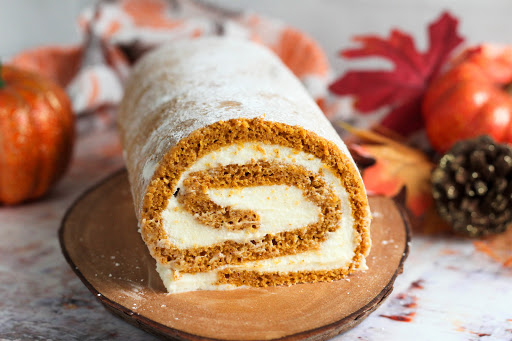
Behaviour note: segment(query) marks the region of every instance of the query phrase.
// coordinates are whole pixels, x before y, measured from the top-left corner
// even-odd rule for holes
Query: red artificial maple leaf
[[[421,112],[421,103],[423,95],[430,81],[438,75],[453,50],[465,40],[457,33],[458,20],[446,11],[437,20],[429,25],[429,49],[423,53],[418,51],[411,36],[399,30],[392,30],[389,38],[385,39],[374,35],[356,36],[352,40],[361,43],[361,47],[341,51],[341,56],[350,59],[370,57],[380,57],[390,60],[394,65],[394,69],[390,71],[385,70],[371,71],[366,70],[348,71],[340,78],[330,85],[329,89],[334,93],[340,95],[352,95],[356,98],[355,107],[362,113],[370,113],[383,106],[390,106],[390,112],[381,120],[381,125],[405,136],[424,127]]]

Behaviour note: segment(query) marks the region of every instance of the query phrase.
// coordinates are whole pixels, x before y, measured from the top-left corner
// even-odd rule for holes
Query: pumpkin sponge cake
[[[120,111],[119,126],[136,211],[142,236],[156,262],[157,269],[168,291],[173,293],[197,290],[226,290],[246,286],[258,287],[338,280],[355,271],[366,269],[365,257],[369,252],[371,243],[369,231],[370,215],[366,194],[359,174],[344,144],[328,121],[300,83],[272,52],[259,45],[245,41],[220,38],[201,38],[172,43],[147,54],[135,68],[125,94]]]

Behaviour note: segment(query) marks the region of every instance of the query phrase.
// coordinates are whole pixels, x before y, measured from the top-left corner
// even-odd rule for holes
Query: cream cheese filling
[[[347,268],[354,255],[353,248],[347,247],[351,241],[344,238],[349,238],[354,233],[348,233],[340,228],[336,232],[330,233],[327,239],[318,250],[309,251],[294,255],[283,256],[270,259],[248,262],[242,265],[236,265],[224,266],[208,272],[189,274],[191,273],[180,273],[176,271],[172,271],[167,265],[163,265],[157,262],[157,270],[161,277],[166,288],[169,293],[177,293],[198,290],[226,290],[238,288],[237,286],[226,284],[217,285],[218,272],[226,268],[241,270],[268,272],[280,272],[285,273],[303,271],[330,270],[343,268]],[[362,270],[368,270],[364,257],[359,264],[357,269]]]
[[[295,187],[283,185],[275,185],[271,186],[259,186],[234,189],[210,189],[208,193],[214,202],[223,206],[231,206],[237,209],[250,209],[256,212],[260,217],[260,225],[257,231],[253,232],[245,230],[236,231],[217,229],[204,225],[197,221],[192,214],[184,210],[176,198],[171,199],[166,210],[162,214],[164,229],[169,237],[169,241],[179,248],[185,248],[207,246],[229,240],[240,242],[248,242],[254,239],[262,238],[267,234],[297,229],[317,221],[320,213],[319,207],[303,197],[302,191]]]
[[[317,157],[308,153],[295,151],[291,148],[255,142],[247,142],[223,147],[202,157],[183,173],[176,187],[182,189],[183,183],[190,173],[233,164],[241,165],[252,162],[263,161],[297,164],[312,172],[321,174],[324,180],[341,200],[342,216],[339,227],[335,232],[329,233],[326,240],[319,249],[296,254],[255,261],[235,266],[228,266],[234,269],[268,272],[282,272],[328,270],[346,268],[350,263],[354,255],[354,250],[357,245],[355,232],[353,228],[354,222],[347,192],[343,187],[339,178],[332,173]],[[161,241],[162,247],[170,243],[179,248],[185,248],[205,246],[229,240],[244,242],[260,238],[269,233],[273,234],[296,229],[316,221],[320,213],[319,208],[303,196],[302,191],[295,187],[283,185],[249,187],[234,189],[210,189],[208,193],[213,201],[220,205],[233,207],[239,209],[252,209],[260,215],[260,226],[255,232],[218,229],[203,225],[181,207],[176,197],[172,196],[162,214],[162,225],[167,235],[167,239]],[[157,268],[169,292],[179,292],[204,289],[213,290],[230,289],[230,285],[216,285],[217,273],[225,267],[204,273],[191,274],[175,272],[167,266],[158,264]],[[362,262],[361,269],[366,268]]]
[[[210,189],[208,193],[212,201],[222,206],[230,206],[236,209],[248,209],[256,212],[260,217],[259,235],[263,236],[268,233],[272,233],[284,229],[291,230],[305,226],[316,222],[321,213],[320,208],[310,201],[305,199],[301,190],[295,187],[286,185],[272,185],[270,186],[260,186],[231,189]],[[254,238],[254,233],[247,233],[249,237]]]

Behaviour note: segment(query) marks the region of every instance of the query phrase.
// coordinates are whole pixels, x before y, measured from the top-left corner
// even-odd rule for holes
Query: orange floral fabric
[[[109,104],[115,105],[120,101],[123,91],[123,83],[133,62],[150,49],[166,42],[178,39],[189,39],[201,36],[216,35],[248,39],[267,46],[274,51],[291,70],[300,78],[315,100],[326,108],[327,87],[330,67],[324,52],[318,44],[304,33],[281,22],[258,15],[244,12],[236,12],[190,0],[120,0],[99,2],[96,6],[85,10],[78,18],[78,24],[84,35],[84,44],[79,46],[63,47],[48,46],[24,52],[10,60],[13,65],[41,73],[53,79],[66,88],[76,113],[90,112]]]

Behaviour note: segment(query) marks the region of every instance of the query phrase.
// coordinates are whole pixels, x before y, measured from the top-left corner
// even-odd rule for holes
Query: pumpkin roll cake
[[[241,40],[218,38],[200,38],[175,42],[148,53],[136,66],[128,84],[119,114],[119,125],[125,159],[141,234],[156,262],[157,269],[167,290],[172,293],[199,290],[225,290],[245,286],[259,287],[338,280],[355,271],[367,269],[365,259],[370,249],[370,213],[365,190],[359,173],[346,147],[334,129],[299,81],[270,50],[257,44]]]

